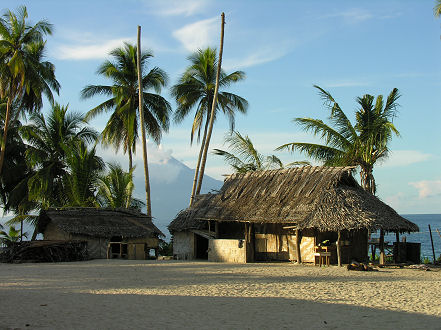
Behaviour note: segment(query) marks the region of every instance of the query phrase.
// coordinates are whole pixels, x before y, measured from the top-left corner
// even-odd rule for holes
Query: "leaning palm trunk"
[[[190,206],[191,206],[194,200],[197,182],[199,171],[202,156],[205,145],[207,134],[208,126],[209,122],[209,118],[207,116],[207,118],[204,130],[203,138],[202,140],[197,163],[193,182],[191,195],[190,202]]]
[[[8,128],[10,120],[10,111],[12,103],[10,97],[8,97],[8,99],[6,109],[6,113],[4,126],[4,130],[1,147],[0,160],[0,174],[2,173],[2,169],[4,161],[5,155]]]
[[[140,39],[141,31],[141,26],[138,26],[137,47],[137,63],[138,77],[139,99],[139,105],[140,121],[142,136],[143,154],[145,178],[146,202],[146,212],[147,216],[151,217],[151,202],[150,189],[148,167],[147,156],[147,152],[145,128],[144,116],[143,109],[143,97],[142,84],[141,61],[141,43]]]
[[[215,109],[216,109],[218,94],[221,66],[223,50],[224,31],[225,19],[225,15],[223,12],[221,15],[221,33],[219,55],[217,70],[215,89],[214,94],[210,116],[210,121],[206,141],[204,145],[201,167],[199,175],[199,179],[197,185],[196,194],[199,194],[201,189],[204,173],[209,145],[213,128]]]

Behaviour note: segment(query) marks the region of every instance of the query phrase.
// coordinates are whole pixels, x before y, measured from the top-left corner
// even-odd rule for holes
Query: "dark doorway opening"
[[[195,234],[196,254],[196,259],[203,259],[208,260],[208,239],[203,237],[196,234]]]

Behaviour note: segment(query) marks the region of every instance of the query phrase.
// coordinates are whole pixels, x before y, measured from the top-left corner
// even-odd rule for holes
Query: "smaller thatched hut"
[[[37,221],[37,232],[42,233],[45,240],[74,240],[87,241],[88,245],[88,253],[90,258],[104,258],[108,257],[108,248],[110,242],[121,243],[114,246],[112,254],[124,255],[131,259],[147,259],[150,249],[157,251],[159,243],[159,237],[164,235],[152,222],[151,217],[134,210],[124,209],[94,208],[68,208],[58,209],[52,208],[50,209],[41,211]]]
[[[179,213],[168,227],[173,236],[175,257],[185,259],[204,258],[234,262],[245,262],[259,260],[292,260],[314,262],[317,245],[333,243],[332,261],[355,259],[364,262],[368,256],[368,232],[380,230],[384,232],[407,232],[418,231],[418,226],[400,216],[390,207],[371,194],[363,190],[352,176],[353,167],[306,167],[234,174],[226,178],[224,184],[218,194],[199,195],[191,207]]]

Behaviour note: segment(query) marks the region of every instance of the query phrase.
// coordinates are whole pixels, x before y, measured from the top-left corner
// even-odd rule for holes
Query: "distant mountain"
[[[156,226],[169,238],[170,234],[166,226],[172,221],[179,211],[188,207],[189,203],[194,175],[194,169],[190,169],[185,164],[170,156],[158,162],[149,163],[149,171],[152,201],[152,215]],[[137,164],[135,176],[135,196],[141,200],[145,200],[145,196],[143,170],[143,164]],[[205,175],[204,178],[201,193],[207,193],[214,190],[219,190],[224,182]]]

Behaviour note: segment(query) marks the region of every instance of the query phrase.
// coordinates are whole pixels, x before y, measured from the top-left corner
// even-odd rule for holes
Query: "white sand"
[[[355,272],[334,266],[323,268],[282,263],[240,265],[199,262],[100,260],[86,262],[47,264],[0,264],[0,329],[117,329],[200,328],[213,329],[264,328],[268,329],[281,328],[344,329],[358,327],[364,329],[441,329],[441,272],[410,269],[383,269],[378,272]]]

